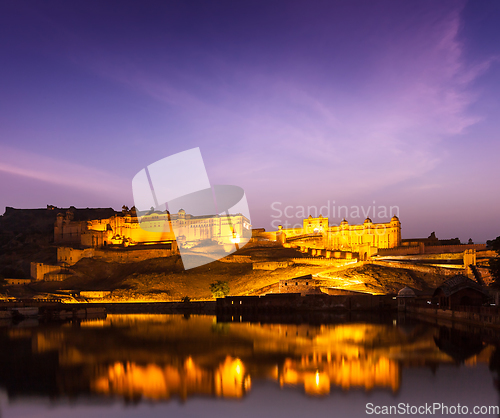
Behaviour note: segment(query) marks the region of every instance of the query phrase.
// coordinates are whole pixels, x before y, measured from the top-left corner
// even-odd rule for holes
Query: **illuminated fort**
[[[323,248],[334,250],[340,250],[358,252],[365,252],[371,248],[380,249],[401,247],[401,224],[397,216],[393,216],[389,222],[383,223],[373,223],[371,219],[367,218],[362,225],[350,225],[345,219],[337,226],[330,226],[328,218],[321,215],[315,219],[311,216],[303,220],[303,227],[284,229],[281,227],[274,233],[277,240],[283,242],[304,241],[321,238]]]
[[[250,221],[243,214],[227,215],[195,216],[186,213],[181,209],[177,214],[171,214],[167,212],[151,212],[143,216],[137,216],[135,209],[128,210],[125,206],[123,211],[108,218],[85,220],[74,220],[74,211],[68,210],[65,215],[59,212],[54,227],[54,240],[55,244],[79,245],[85,247],[104,247],[110,245],[121,245],[125,246],[141,244],[175,243],[183,246],[206,240],[210,240],[222,245],[232,242],[240,237],[249,236],[251,229]]]

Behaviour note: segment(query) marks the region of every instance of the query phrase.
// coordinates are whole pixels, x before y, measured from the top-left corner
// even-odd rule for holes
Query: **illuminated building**
[[[230,215],[194,216],[186,213],[182,209],[177,213],[172,215],[167,212],[152,212],[138,218],[133,207],[131,211],[126,210],[108,218],[79,221],[73,220],[73,212],[69,211],[64,215],[59,213],[54,228],[54,240],[56,244],[65,244],[80,245],[86,247],[101,247],[109,245],[127,245],[169,243],[175,242],[183,246],[195,245],[198,241],[211,240],[220,244],[234,243],[241,237],[251,234],[250,221],[241,214]]]
[[[310,216],[303,220],[303,227],[286,229],[280,228],[276,233],[276,240],[280,240],[283,242],[294,242],[313,238],[322,239],[322,247],[331,250],[340,250],[358,252],[370,252],[370,248],[395,248],[401,246],[401,224],[397,216],[393,216],[389,222],[383,223],[373,223],[369,217],[360,225],[350,225],[345,219],[337,226],[329,226],[329,219],[320,215],[317,219]]]

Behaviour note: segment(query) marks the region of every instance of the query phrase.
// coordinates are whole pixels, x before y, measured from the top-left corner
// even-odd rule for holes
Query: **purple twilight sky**
[[[137,172],[158,159],[199,146],[212,184],[235,184],[245,189],[254,227],[272,228],[272,223],[293,224],[321,209],[333,225],[345,216],[351,223],[361,223],[368,214],[374,222],[385,220],[398,211],[404,238],[425,237],[435,230],[438,237],[484,242],[500,235],[500,141],[500,3],[496,0],[466,1],[407,0],[403,1],[156,1],[5,1],[0,6],[0,205],[24,208],[61,206],[121,208],[122,204],[133,205],[131,180]],[[165,181],[178,182],[184,174],[180,172]]]

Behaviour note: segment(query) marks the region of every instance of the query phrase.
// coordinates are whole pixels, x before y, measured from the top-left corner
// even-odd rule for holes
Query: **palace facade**
[[[186,247],[193,246],[200,241],[209,240],[222,244],[237,243],[240,239],[251,235],[251,227],[250,222],[243,214],[228,215],[194,216],[186,213],[182,209],[177,213],[172,215],[167,212],[152,212],[141,216],[137,216],[133,207],[131,211],[125,210],[108,218],[79,221],[75,221],[73,212],[69,210],[64,214],[58,214],[54,227],[54,241],[58,244],[66,244],[79,245],[85,247],[104,247],[110,245],[121,245],[125,246],[143,244],[174,243]]]
[[[341,250],[359,252],[361,248],[371,247],[378,248],[393,248],[401,246],[401,224],[397,216],[393,216],[389,222],[383,223],[373,223],[369,217],[361,225],[357,224],[350,225],[345,219],[337,226],[329,226],[329,219],[320,215],[317,219],[310,216],[303,220],[303,228],[281,229],[277,232],[285,235],[280,239],[285,242],[318,237],[322,237],[324,248],[334,250]]]

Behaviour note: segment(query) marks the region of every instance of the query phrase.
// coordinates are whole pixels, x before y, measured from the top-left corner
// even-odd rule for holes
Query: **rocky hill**
[[[432,291],[433,283],[439,278],[409,270],[373,265],[366,265],[345,269],[296,263],[291,266],[273,271],[253,270],[252,263],[244,263],[216,261],[187,271],[184,270],[180,256],[153,259],[132,263],[111,263],[96,259],[83,259],[70,268],[74,274],[69,278],[60,282],[37,282],[27,286],[10,287],[9,291],[11,296],[26,297],[53,295],[62,290],[105,290],[111,292],[106,300],[113,301],[178,301],[186,296],[194,300],[211,300],[212,296],[209,287],[211,283],[220,280],[228,283],[231,295],[256,295],[271,292],[277,292],[279,280],[292,278],[308,274],[316,275],[322,288],[338,288],[377,294],[397,293],[403,286],[409,286],[421,292],[428,293]],[[243,249],[240,253],[259,260],[281,260],[301,256],[296,250],[280,248],[256,248]]]

